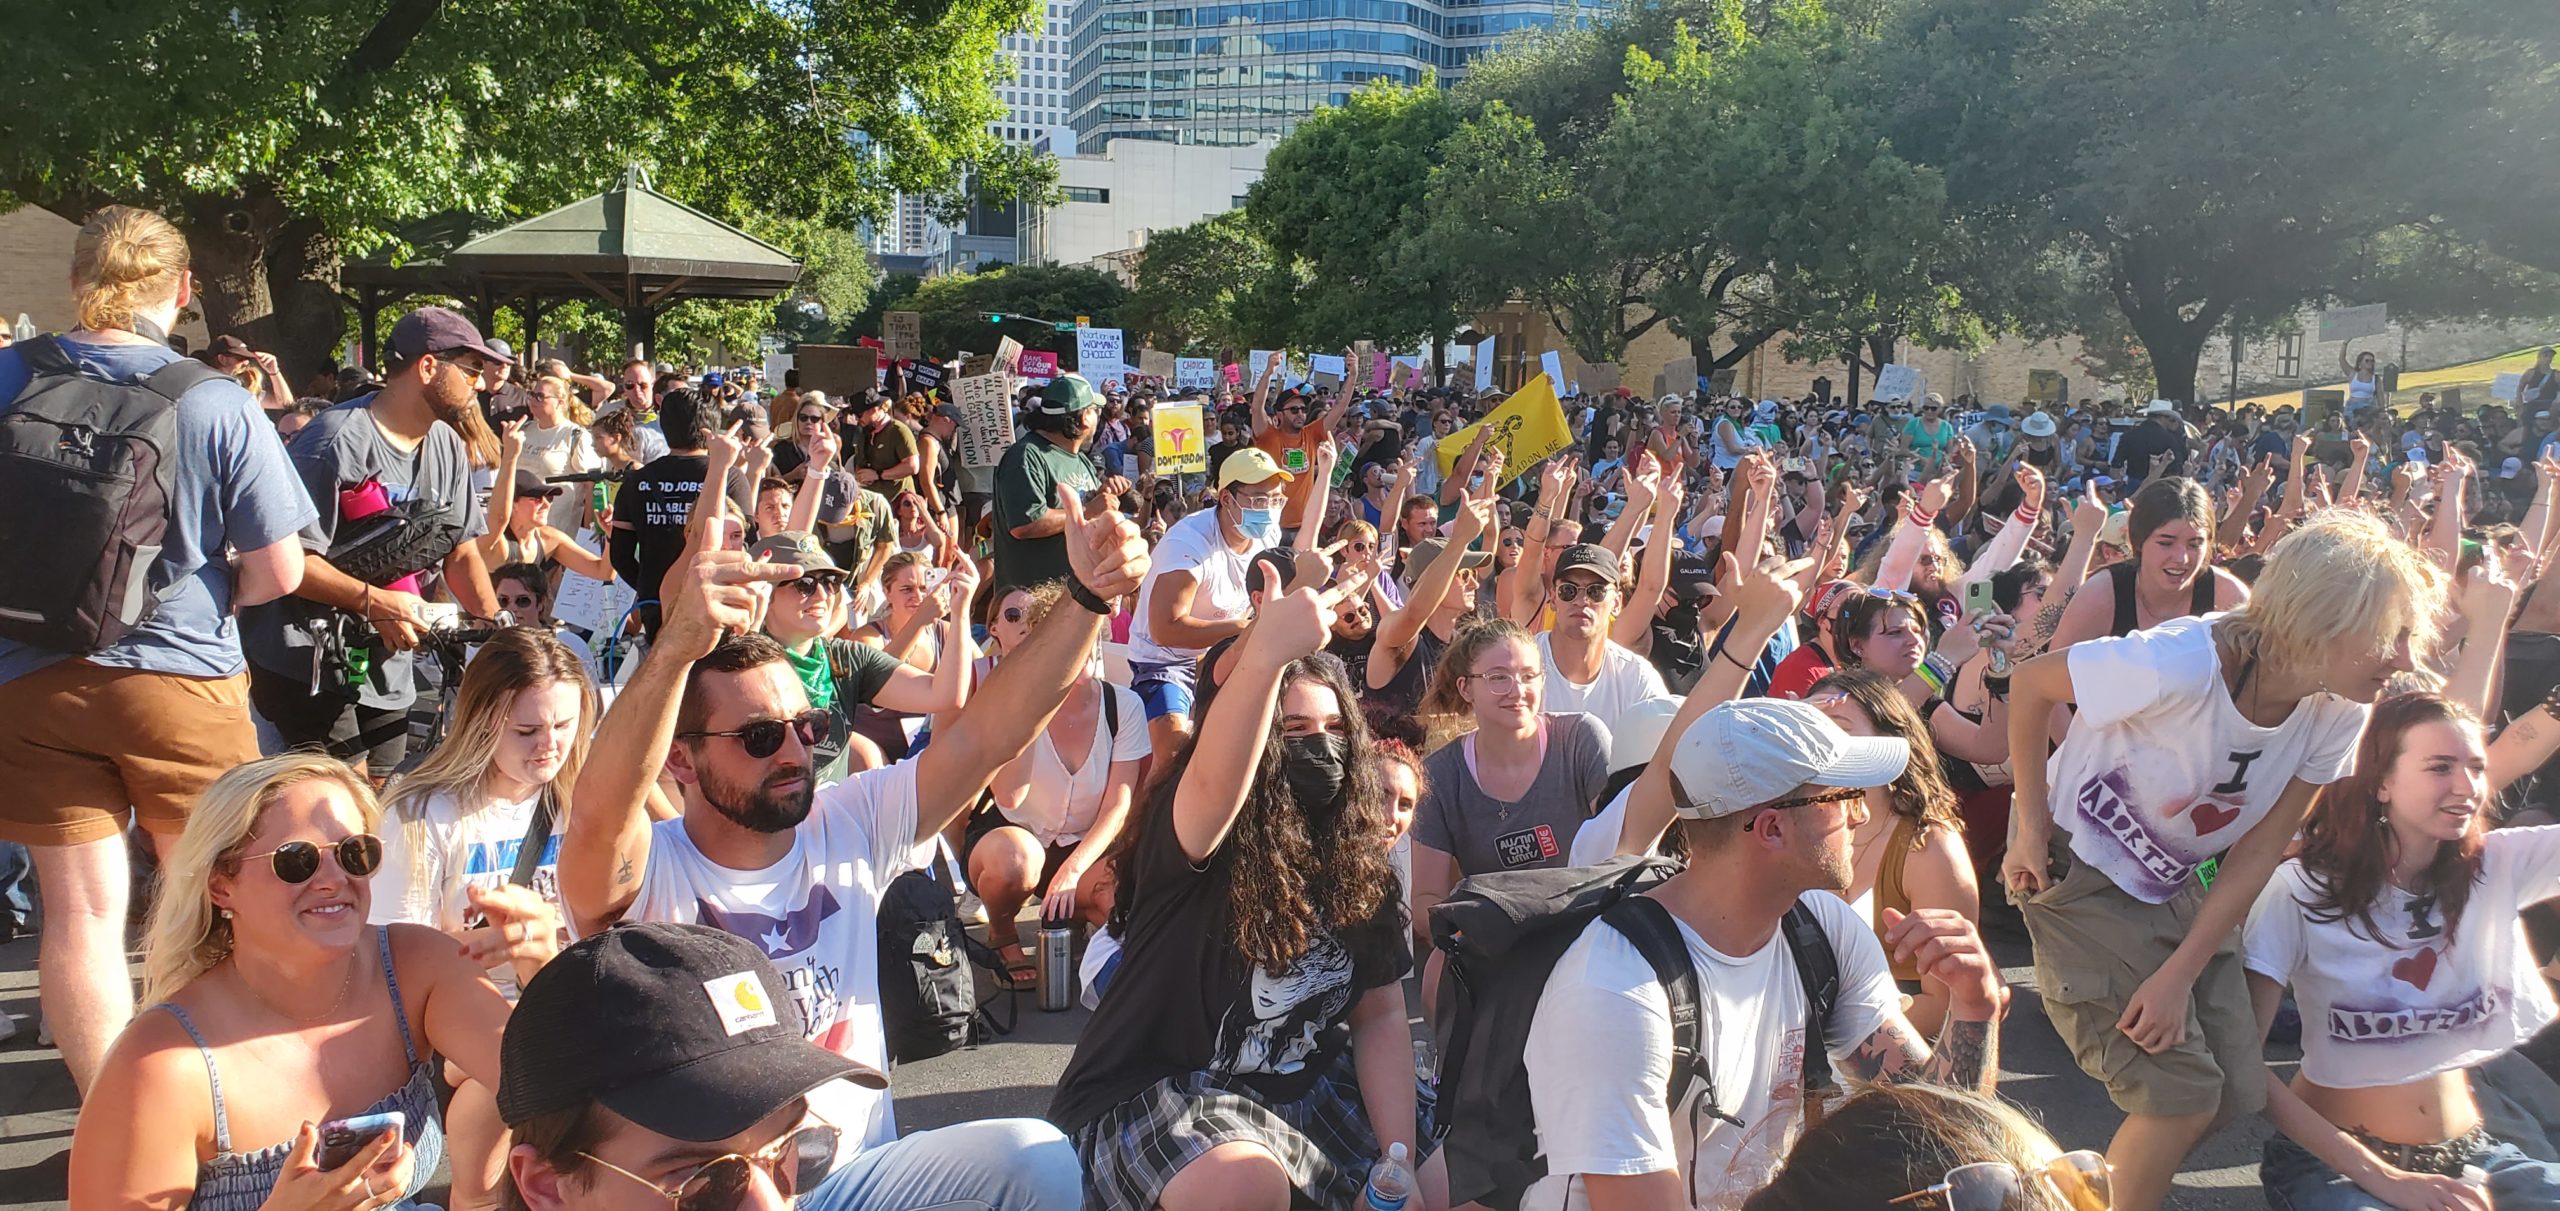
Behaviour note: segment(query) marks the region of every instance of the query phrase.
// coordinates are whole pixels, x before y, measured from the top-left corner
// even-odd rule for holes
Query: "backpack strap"
[[[1808,1001],[1803,1070],[1809,1116],[1837,1084],[1831,1070],[1828,1031],[1840,994],[1840,980],[1836,956],[1828,935],[1810,909],[1800,900],[1788,910],[1780,929],[1791,952]]]
[[[1659,901],[1640,894],[1626,896],[1603,912],[1600,919],[1625,936],[1646,960],[1668,996],[1673,1035],[1673,1051],[1666,1110],[1674,1113],[1694,1083],[1703,1083],[1703,1113],[1737,1127],[1743,1124],[1723,1108],[1703,1044],[1702,1001],[1697,973],[1676,923]]]
[[[1115,747],[1120,725],[1119,709],[1117,705],[1117,687],[1108,682],[1102,682],[1102,705],[1105,728]]]

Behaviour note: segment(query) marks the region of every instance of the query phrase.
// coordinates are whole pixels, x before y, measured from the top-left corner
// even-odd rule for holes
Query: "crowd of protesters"
[[[457,312],[419,307],[393,324],[379,371],[351,367],[297,396],[275,359],[227,336],[189,360],[168,342],[195,289],[184,239],[156,214],[110,207],[82,228],[71,270],[79,327],[0,350],[0,431],[24,435],[81,399],[170,417],[164,525],[139,557],[150,601],[90,643],[0,610],[0,840],[24,847],[39,895],[42,1021],[84,1099],[69,1163],[72,1206],[491,1206],[1162,1208],[2156,1208],[2198,1144],[2251,1113],[2272,1123],[2259,1180],[2280,1208],[2560,1207],[2560,1040],[2549,982],[2560,881],[2560,590],[2544,591],[2560,533],[2550,351],[2507,411],[2391,410],[2373,389],[2319,414],[2118,402],[1794,399],[1566,394],[1561,447],[1512,461],[1480,422],[1503,398],[1422,383],[1369,391],[1371,353],[1312,383],[1276,354],[1207,390],[1071,374],[1023,385],[1002,457],[965,466],[967,416],[908,372],[837,395],[745,371],[524,362]],[[985,934],[996,998],[1050,979],[1023,929],[1072,938],[1092,1011],[1044,1116],[900,1130],[888,931],[922,878]],[[1981,937],[1986,916],[2023,928],[2044,1017],[2124,1118],[2110,1140],[2052,1140],[1997,1089],[2010,989]],[[1205,404],[1206,471],[1158,470],[1154,409]],[[629,617],[598,628],[553,616],[569,578],[627,586]],[[86,578],[101,559],[29,536],[0,575]],[[0,925],[25,924],[23,867],[0,853]],[[1523,907],[1543,894],[1581,907],[1549,936]],[[124,962],[135,909],[147,917],[138,1001]],[[44,429],[50,468],[97,430]],[[1499,909],[1526,940],[1505,954],[1480,925]],[[2299,1041],[2289,1080],[2264,1056]]]

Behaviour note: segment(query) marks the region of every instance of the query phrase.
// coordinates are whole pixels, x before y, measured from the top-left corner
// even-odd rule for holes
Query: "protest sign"
[[[962,415],[956,436],[960,466],[989,467],[997,465],[1014,439],[1010,378],[1001,374],[988,374],[954,380],[951,385],[954,404]]]
[[[1142,348],[1139,361],[1139,374],[1170,382],[1176,377],[1178,360],[1172,353]]]
[[[1870,396],[1873,400],[1885,402],[1909,402],[1926,392],[1925,378],[1915,367],[1899,364],[1886,364],[1878,373],[1875,387]]]
[[[1408,391],[1421,389],[1428,381],[1430,373],[1427,361],[1417,360],[1411,367],[1405,386]]]
[[[879,350],[858,346],[802,344],[795,355],[803,388],[824,391],[832,400],[857,401],[878,386]]]
[[[1155,446],[1155,469],[1158,474],[1201,473],[1208,470],[1202,406],[1196,403],[1159,405],[1151,412]]]
[[[581,627],[598,636],[618,633],[618,628],[636,598],[636,592],[619,580],[600,582],[571,571],[564,571],[553,601],[553,618],[562,623]],[[582,529],[574,538],[580,545],[590,550],[603,549],[603,541],[591,530]]]
[[[1040,382],[1046,382],[1058,376],[1058,358],[1055,352],[1041,350],[1025,350],[1019,354],[1018,369],[1019,376],[1025,379]]]
[[[2060,404],[2066,395],[2066,381],[2062,372],[2057,370],[2031,369],[2028,376],[2027,399],[2031,402],[2046,404]]]
[[[1488,336],[1476,346],[1475,359],[1475,391],[1479,393],[1490,392],[1494,387],[1495,358],[1497,337]]]
[[[1114,328],[1088,328],[1077,330],[1077,373],[1098,387],[1108,379],[1123,378],[1126,373],[1124,358],[1125,353],[1122,330]]]
[[[1492,434],[1486,448],[1501,450],[1504,459],[1500,482],[1506,484],[1533,470],[1539,463],[1570,446],[1573,440],[1553,384],[1542,375],[1509,396],[1482,421],[1463,428],[1436,443],[1437,456],[1442,474],[1450,474],[1458,457],[1472,445],[1478,430],[1490,427]]]
[[[1309,357],[1310,375],[1332,375],[1337,382],[1345,376],[1347,371],[1345,358],[1341,355],[1313,354]]]
[[[991,364],[994,372],[1009,375],[1020,375],[1019,363],[1025,351],[1022,345],[1012,337],[1002,337],[999,342]]]
[[[1620,387],[1624,369],[1616,363],[1586,364],[1580,373],[1580,386],[1585,393],[1595,395],[1605,394],[1616,391]]]
[[[2491,390],[2491,399],[2514,404],[2520,392],[2521,372],[2508,372],[2496,374]]]
[[[1249,350],[1247,361],[1243,364],[1243,371],[1250,385],[1258,391],[1260,387],[1270,360],[1274,351],[1258,349]]]
[[[1216,379],[1216,368],[1212,358],[1176,357],[1175,361],[1174,384],[1180,390],[1209,390],[1214,387]]]
[[[922,357],[921,326],[921,314],[913,311],[891,311],[883,314],[883,346],[892,360],[912,360]]]
[[[1672,394],[1687,395],[1698,388],[1697,377],[1698,362],[1694,355],[1671,360],[1656,378],[1653,393],[1655,397]]]
[[[1541,353],[1539,363],[1541,371],[1548,379],[1551,384],[1560,385],[1570,381],[1565,372],[1560,352],[1551,349]]]
[[[784,383],[796,363],[795,356],[788,354],[771,354],[763,357],[763,372],[767,383],[777,390]]]
[[[941,364],[918,361],[907,367],[907,378],[912,390],[929,393],[942,384],[946,376],[946,368]]]
[[[1370,389],[1374,391],[1385,391],[1389,385],[1399,360],[1392,358],[1382,350],[1372,355],[1372,378]]]
[[[1238,364],[1230,362],[1223,366],[1222,373],[1224,380],[1228,386],[1232,388],[1241,386],[1242,374],[1241,368]]]

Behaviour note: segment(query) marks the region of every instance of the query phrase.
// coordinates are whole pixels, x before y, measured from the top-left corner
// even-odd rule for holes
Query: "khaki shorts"
[[[71,845],[113,837],[134,817],[150,832],[173,836],[182,831],[197,796],[215,777],[259,755],[248,705],[246,674],[210,679],[100,666],[70,659],[0,685],[0,767],[9,779],[8,793],[0,795],[0,839],[41,847]]]
[[[2145,1052],[2116,1027],[2134,994],[2184,940],[2207,892],[2191,880],[2168,904],[2148,904],[2127,894],[2104,874],[2068,854],[2068,837],[2055,835],[2051,869],[2068,873],[2019,905],[2033,942],[2036,977],[2047,1016],[2083,1071],[2104,1084],[2115,1106],[2127,1113],[2171,1117],[2217,1112],[2231,1117],[2253,1113],[2265,1104],[2263,1046],[2245,979],[2236,929],[2216,950],[2192,989],[2183,1043],[2157,1054]]]

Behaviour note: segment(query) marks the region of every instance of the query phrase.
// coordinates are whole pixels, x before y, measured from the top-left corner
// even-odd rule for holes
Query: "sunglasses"
[[[847,579],[843,577],[823,575],[806,575],[782,583],[806,597],[824,593],[839,593],[845,590]]]
[[[832,734],[832,714],[825,709],[813,708],[787,720],[774,719],[756,720],[729,731],[701,731],[678,733],[681,738],[735,738],[749,757],[757,759],[769,758],[781,749],[786,733],[795,733],[804,747],[814,747],[826,741]]]
[[[538,606],[540,599],[530,594],[516,596],[500,595],[499,602],[502,608],[513,610],[532,610]]]
[[[1006,607],[1000,614],[1002,621],[1011,624],[1022,623],[1027,616],[1027,611],[1022,607]]]
[[[515,499],[538,499],[547,501],[557,499],[563,494],[563,490],[555,487],[536,491],[519,491],[515,493]]]
[[[796,418],[799,423],[813,425],[823,424],[826,418],[820,414],[801,414]]]
[[[2031,1178],[2045,1182],[2071,1211],[2107,1211],[2111,1206],[2111,1173],[2105,1158],[2095,1151],[2081,1150],[2064,1154],[2041,1168],[2023,1171],[2007,1162],[1979,1162],[1950,1169],[1940,1183],[1888,1201],[1890,1205],[1932,1198],[1950,1211],[2014,1211],[2027,1205],[2026,1185]]]
[[[1606,582],[1587,584],[1571,581],[1559,581],[1552,592],[1558,601],[1569,603],[1584,599],[1595,601],[1604,601],[1615,593],[1615,585]]]
[[[302,885],[315,877],[319,870],[323,846],[314,842],[295,839],[263,853],[240,856],[237,861],[244,863],[261,858],[270,858],[275,875],[287,885]],[[329,845],[341,870],[353,879],[366,879],[380,867],[382,855],[382,840],[370,834],[355,834]]]
[[[752,1192],[754,1170],[763,1169],[786,1201],[814,1188],[830,1174],[838,1147],[838,1128],[815,1123],[790,1133],[769,1147],[751,1155],[732,1153],[713,1159],[693,1171],[671,1190],[584,1151],[578,1154],[585,1159],[654,1190],[681,1211],[735,1211]]]

